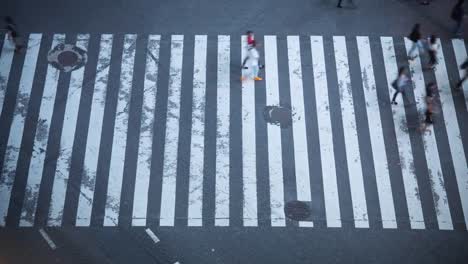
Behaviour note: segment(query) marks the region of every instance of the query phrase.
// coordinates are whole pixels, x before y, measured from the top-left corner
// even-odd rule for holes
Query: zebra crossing
[[[0,63],[0,165],[0,226],[188,226],[192,227],[213,226],[329,227],[438,229],[443,230],[468,229],[468,83],[459,91],[451,89],[463,73],[458,67],[468,55],[463,40],[439,40],[437,68],[424,71],[425,54],[410,62],[406,58],[412,43],[402,37],[288,36],[264,35],[260,51],[265,61],[264,81],[241,80],[244,36],[101,34],[29,34],[25,53],[16,55],[6,36],[1,46]],[[62,43],[72,43],[89,53],[86,65],[69,73],[60,71],[47,62],[47,51]],[[425,85],[431,81],[437,82],[439,105],[435,123],[425,134],[417,130],[424,110]],[[391,107],[392,83],[401,65],[409,68],[414,90],[407,94],[410,102],[399,101],[399,105]],[[282,106],[292,110],[292,126],[284,127],[266,122],[263,113],[266,106]],[[305,201],[311,209],[309,218],[296,222],[288,218],[284,208],[293,200]]]

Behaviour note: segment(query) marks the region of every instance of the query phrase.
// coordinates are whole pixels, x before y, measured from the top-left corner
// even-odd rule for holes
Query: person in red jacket
[[[249,58],[249,51],[253,46],[255,42],[254,37],[253,31],[249,31],[251,30],[247,31],[247,42],[246,53],[245,51],[246,56],[243,60],[241,68],[245,68],[245,65],[247,61]]]

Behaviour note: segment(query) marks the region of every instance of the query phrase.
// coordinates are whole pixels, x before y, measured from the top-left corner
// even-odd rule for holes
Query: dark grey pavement
[[[139,129],[129,132],[127,157],[131,157],[126,167],[129,177],[125,177],[119,227],[102,227],[107,176],[98,177],[91,228],[73,227],[79,193],[70,188],[67,193],[63,227],[44,228],[58,248],[52,251],[37,230],[46,225],[54,162],[45,174],[34,228],[17,227],[21,211],[21,202],[10,208],[6,228],[0,228],[0,263],[176,263],[257,263],[402,263],[468,263],[468,239],[450,155],[441,157],[443,173],[450,176],[446,182],[454,227],[451,231],[439,231],[429,183],[426,178],[427,168],[425,157],[415,159],[426,228],[422,230],[411,230],[401,174],[392,179],[392,183],[398,226],[396,230],[382,229],[372,161],[363,167],[370,223],[370,229],[354,228],[352,207],[341,206],[343,228],[326,228],[322,180],[314,174],[311,180],[314,192],[314,228],[298,228],[296,222],[288,220],[287,227],[269,227],[269,198],[267,177],[258,182],[259,227],[242,227],[242,184],[241,113],[239,109],[241,102],[240,83],[235,83],[240,49],[231,49],[231,68],[231,123],[240,125],[231,127],[231,174],[240,178],[231,177],[231,223],[229,227],[214,227],[214,177],[206,178],[203,227],[187,227],[187,206],[183,201],[187,199],[188,179],[178,176],[177,202],[175,227],[161,227],[157,226],[160,197],[149,197],[149,226],[161,241],[155,244],[142,227],[131,227],[131,209],[136,159],[129,154],[135,152]],[[379,36],[394,36],[399,65],[407,65],[402,37],[407,35],[413,23],[421,23],[424,36],[435,32],[442,39],[447,61],[454,61],[454,55],[448,47],[452,22],[449,18],[452,1],[435,0],[428,6],[422,6],[415,0],[355,0],[356,8],[336,9],[334,0],[268,0],[240,1],[214,0],[190,1],[186,0],[154,1],[143,0],[53,1],[11,0],[1,5],[0,16],[9,14],[15,18],[21,31],[27,33],[43,33],[45,43],[50,46],[53,33],[66,33],[68,42],[73,42],[77,33],[91,33],[89,54],[91,69],[96,68],[100,34],[115,34],[116,39],[110,71],[110,87],[118,87],[123,34],[137,34],[135,73],[130,116],[136,117],[140,115],[146,39],[148,34],[162,34],[161,50],[169,51],[171,34],[186,35],[183,72],[193,72],[193,35],[208,35],[208,47],[206,111],[205,174],[215,175],[216,127],[216,35],[231,35],[232,46],[240,46],[239,36],[247,29],[253,29],[260,40],[265,35],[278,35],[280,76],[287,76],[286,35],[299,35],[302,48],[304,83],[313,83],[311,55],[309,35],[324,36],[325,51],[328,80],[335,93],[330,93],[331,111],[334,129],[343,130],[340,114],[337,76],[335,71],[332,36],[343,35],[351,39],[357,36],[369,36],[374,55],[381,57]],[[190,143],[191,102],[192,90],[182,89],[179,158],[178,174],[187,175]],[[346,169],[344,138],[338,136],[335,141],[341,204],[350,205],[351,197]],[[166,51],[159,56],[165,66],[160,68],[160,87],[156,111],[167,112],[168,81],[170,53]],[[84,77],[91,82],[85,86],[77,122],[87,127],[94,72],[87,70]],[[157,115],[156,122],[163,125],[154,130],[155,168],[162,168],[165,115]],[[356,43],[348,40],[351,77],[352,86],[362,88]],[[391,171],[398,171],[398,156],[393,129],[384,123],[384,137],[393,143],[386,147]],[[104,133],[112,133],[115,114],[110,109],[116,109],[117,89],[109,91],[106,108]],[[76,130],[73,168],[78,172],[83,159],[86,129]],[[28,117],[23,148],[30,153],[38,113],[33,111]],[[57,104],[49,141],[59,142],[64,104]],[[257,155],[267,156],[266,124],[260,121],[257,125]],[[308,129],[312,147],[318,137],[314,104],[306,105],[306,117],[311,125]],[[282,133],[283,142],[291,144],[283,148],[284,164],[289,171],[293,170],[291,130]],[[9,127],[16,87],[7,93],[1,127]],[[458,120],[462,130],[468,133],[468,117],[463,96],[454,97],[456,110],[463,113]],[[20,167],[14,190],[15,201],[23,201],[24,194],[19,191],[26,184],[27,166]],[[363,129],[360,134],[362,157],[372,158],[368,129]],[[442,152],[449,153],[446,131],[439,124],[436,137]],[[386,79],[382,60],[374,59],[376,83],[385,83]],[[100,165],[108,163],[112,138],[104,137]],[[34,88],[43,86],[47,63],[42,61],[38,66]],[[256,92],[256,102],[261,110],[266,103],[265,84],[259,83]],[[280,78],[281,102],[290,102],[288,78]],[[38,112],[42,90],[33,90],[30,108]],[[256,165],[259,178],[268,174],[268,162],[259,158]],[[391,106],[380,101],[382,120],[392,120]],[[412,141],[415,153],[424,153],[421,136],[413,134]],[[363,107],[356,110],[357,124],[367,126],[367,116]],[[311,149],[310,165],[320,167],[319,149]],[[456,64],[447,64],[451,82],[457,79]],[[192,74],[182,76],[182,87],[192,87]],[[0,133],[1,152],[5,151],[5,135],[9,132],[3,129]],[[161,192],[159,177],[149,185],[157,193]],[[76,187],[80,182],[76,172],[70,177],[70,186]],[[294,187],[294,177],[286,172],[285,185]],[[12,72],[21,72],[21,57],[12,65]],[[69,75],[59,79],[59,87],[67,87]],[[356,101],[362,103],[362,90],[354,89]],[[295,197],[295,189],[285,191],[287,201]],[[139,119],[130,117],[130,127],[139,127]],[[19,78],[16,74],[8,88],[18,86]],[[467,157],[468,137],[466,133],[462,139]],[[98,172],[106,176],[109,168],[102,165]],[[434,78],[434,74],[425,72],[426,83]],[[66,97],[66,89],[57,93],[57,99]],[[19,164],[24,164],[31,157],[22,155]],[[416,108],[409,108],[407,116],[416,115]],[[42,57],[48,52],[46,44],[39,52]],[[315,94],[310,90],[303,93],[307,99]],[[262,120],[262,112],[258,110],[257,119]]]

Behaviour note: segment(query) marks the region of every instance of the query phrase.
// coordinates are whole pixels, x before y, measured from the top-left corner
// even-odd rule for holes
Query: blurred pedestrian
[[[246,54],[244,60],[243,58],[242,66],[240,67],[245,68],[246,63],[249,58],[249,51],[252,46],[252,45],[254,42],[254,35],[253,31],[250,31],[250,30],[246,32],[247,36],[247,45],[244,47],[245,53]]]
[[[464,75],[457,84],[456,87],[457,89],[461,88],[462,85],[465,80],[468,79],[468,58],[460,65],[460,69],[463,69],[464,71]]]
[[[407,71],[405,67],[401,67],[399,70],[397,79],[393,81],[391,85],[395,90],[391,102],[391,104],[397,105],[396,98],[399,93],[402,93],[402,96],[406,97],[406,90],[409,89],[410,84],[410,80],[407,74]]]
[[[412,30],[409,36],[408,37],[413,43],[408,54],[409,59],[412,60],[417,57],[416,56],[416,55],[413,56],[414,53],[421,48],[422,48],[421,36],[420,29],[420,24],[418,23],[414,25]]]
[[[5,16],[6,29],[8,37],[11,40],[15,47],[15,52],[18,52],[22,50],[22,46],[19,35],[17,31],[17,27],[12,18],[8,16],[6,18]]]
[[[425,100],[426,106],[425,117],[420,127],[420,131],[423,132],[429,131],[430,132],[431,131],[426,128],[433,123],[434,104],[435,98],[434,93],[437,89],[437,86],[433,81],[426,86],[426,95]]]
[[[437,50],[438,48],[437,39],[435,35],[432,35],[428,38],[427,43],[427,51],[429,59],[427,69],[433,69],[438,62],[437,59]]]
[[[462,31],[463,20],[465,15],[464,16],[464,11],[463,7],[464,3],[464,0],[458,0],[457,4],[453,7],[451,14],[451,17],[455,22],[453,33],[455,37],[461,37]]]
[[[430,1],[428,0],[424,0],[420,1],[420,4],[423,5],[429,5],[430,3]]]
[[[341,6],[342,3],[342,0],[338,0],[337,7],[338,8],[342,8],[342,4]],[[353,0],[348,0],[348,4],[349,4],[354,7],[355,5],[353,2]]]
[[[250,62],[251,76],[254,80],[259,81],[263,79],[258,76],[260,66],[259,64],[259,60],[260,56],[258,51],[256,48],[256,43],[257,42],[253,41],[249,50],[249,54],[247,58],[248,61]],[[243,75],[241,78],[241,80],[245,80],[246,79]]]

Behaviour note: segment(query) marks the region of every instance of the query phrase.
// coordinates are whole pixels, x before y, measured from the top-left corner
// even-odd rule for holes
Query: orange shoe
[[[259,81],[263,80],[263,79],[259,77],[255,77],[254,80]]]

